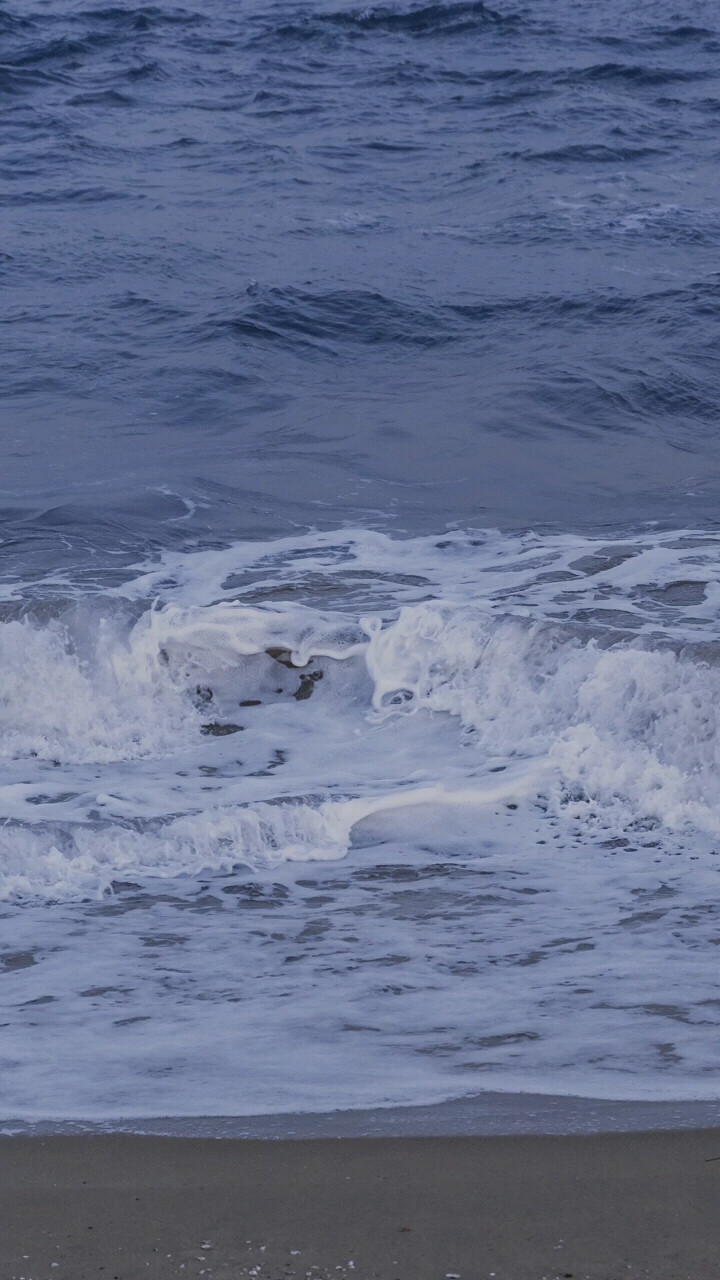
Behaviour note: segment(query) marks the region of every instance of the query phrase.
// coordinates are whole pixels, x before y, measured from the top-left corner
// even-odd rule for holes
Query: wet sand
[[[572,1136],[330,1139],[268,1141],[99,1135],[0,1138],[0,1275],[3,1280],[138,1280],[142,1277],[185,1277],[326,1280],[445,1280],[454,1276],[503,1280],[619,1280],[640,1276],[658,1280],[716,1280],[720,1272],[720,1130]]]

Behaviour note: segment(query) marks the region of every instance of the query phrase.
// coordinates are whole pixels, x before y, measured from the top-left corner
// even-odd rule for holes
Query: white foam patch
[[[161,675],[149,614],[125,640],[101,618],[95,619],[90,652],[82,658],[72,643],[67,627],[56,621],[41,626],[26,619],[0,624],[0,755],[6,758],[24,756],[63,763],[140,758],[169,751],[186,727],[192,710],[180,691]]]
[[[610,650],[601,648],[596,639],[568,638],[559,627],[494,619],[475,610],[430,606],[404,607],[395,625],[374,631],[366,660],[374,682],[373,706],[386,713],[449,712],[473,733],[474,747],[489,756],[544,755],[556,766],[555,796],[559,801],[564,790],[583,788],[586,813],[599,805],[618,808],[620,821],[652,817],[675,829],[688,823],[716,833],[720,828],[720,670],[702,661],[625,642]]]
[[[453,604],[479,603],[494,612],[555,618],[564,621],[593,618],[605,630],[631,629],[634,633],[715,640],[709,630],[720,608],[720,534],[687,530],[605,539],[572,535],[504,534],[496,531],[450,532],[440,538],[427,537],[395,539],[376,531],[350,528],[190,553],[165,553],[155,567],[137,566],[136,575],[115,591],[120,597],[174,600],[202,606],[221,599],[270,600],[288,590],[314,606],[330,599],[350,609],[373,603],[389,609],[439,596]]]
[[[120,825],[79,823],[59,833],[51,827],[6,826],[2,838],[3,860],[0,882],[3,897],[13,900],[40,896],[55,900],[92,895],[97,897],[110,890],[115,882],[149,877],[167,879],[213,872],[230,872],[240,864],[255,870],[285,862],[328,861],[342,859],[348,852],[353,829],[369,818],[423,805],[489,807],[509,798],[516,800],[534,792],[538,781],[538,769],[526,769],[506,780],[455,792],[442,787],[410,788],[370,798],[325,801],[315,805],[299,801],[238,807],[214,808],[139,830]]]

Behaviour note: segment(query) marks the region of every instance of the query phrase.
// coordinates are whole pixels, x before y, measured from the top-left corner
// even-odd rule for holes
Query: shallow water
[[[334,6],[317,4],[91,7],[57,0],[40,10],[13,5],[0,20],[4,216],[3,468],[0,477],[0,1062],[0,1115],[14,1118],[234,1115],[437,1102],[488,1088],[632,1098],[716,1098],[718,1010],[718,579],[715,127],[720,33],[714,6],[547,4]]]

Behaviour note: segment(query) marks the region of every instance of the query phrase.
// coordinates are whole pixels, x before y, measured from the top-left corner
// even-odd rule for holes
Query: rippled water
[[[40,8],[12,3],[0,16],[3,466],[0,470],[0,1008],[1,1116],[231,1114],[431,1101],[489,1088],[671,1098],[716,1096],[719,799],[718,676],[718,142],[720,22],[713,4],[478,3],[114,5],[51,0]]]

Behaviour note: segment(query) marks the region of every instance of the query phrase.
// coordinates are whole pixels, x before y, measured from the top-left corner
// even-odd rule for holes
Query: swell
[[[53,15],[18,17],[6,14],[0,18],[0,30],[8,40],[0,65],[0,89],[9,94],[50,88],[54,85],[77,85],[81,98],[86,94],[103,94],[109,77],[117,94],[123,95],[124,86],[135,84],[139,79],[158,78],[162,72],[159,59],[169,52],[167,45],[173,41],[172,30],[193,29],[204,22],[203,16],[188,11],[148,6],[125,10],[113,7]],[[118,105],[120,98],[95,98],[95,105]],[[88,73],[98,76],[97,88],[88,85]],[[148,58],[147,50],[152,45],[159,58]],[[113,59],[109,67],[104,60],[109,54]]]
[[[695,83],[711,76],[712,72],[708,69],[686,69],[673,66],[660,67],[639,63],[610,62],[595,64],[559,74],[558,79],[569,85],[616,84],[631,88],[655,88],[677,83]]]
[[[414,7],[393,7],[386,5],[326,13],[303,13],[293,20],[273,25],[263,33],[262,40],[305,41],[324,39],[330,33],[335,32],[353,40],[373,33],[407,36],[413,38],[446,37],[469,34],[491,28],[516,25],[519,19],[513,14],[501,14],[479,0],[456,0],[456,3],[422,5]]]
[[[282,347],[289,350],[326,355],[355,347],[420,348],[430,349],[475,342],[478,336],[494,337],[499,323],[515,331],[519,320],[527,330],[548,326],[575,332],[578,325],[586,325],[593,331],[604,325],[643,323],[658,326],[684,325],[718,312],[718,300],[714,281],[696,280],[683,288],[659,289],[629,295],[617,289],[596,289],[577,294],[549,294],[489,298],[477,303],[416,304],[375,291],[355,290],[306,291],[290,288],[263,288],[253,285],[237,308],[213,316],[192,329],[182,317],[190,342],[202,344],[227,336],[241,344]],[[165,311],[161,321],[174,318]]]
[[[531,162],[549,162],[567,164],[605,164],[632,163],[636,161],[654,158],[667,154],[666,148],[653,146],[611,145],[599,143],[572,143],[561,147],[535,151],[529,150],[510,153],[508,158],[515,160],[520,159]]]
[[[444,5],[433,4],[405,9],[398,9],[387,6],[378,6],[346,12],[342,11],[322,16],[322,21],[343,27],[366,31],[381,30],[406,32],[415,35],[427,35],[465,32],[479,26],[512,21],[510,17],[502,15],[480,0],[458,0]]]
[[[263,291],[249,302],[237,315],[212,321],[206,332],[211,336],[220,330],[236,338],[290,346],[335,344],[434,347],[452,339],[446,319],[432,310],[424,310],[376,292],[353,290],[318,293],[276,288]]]

